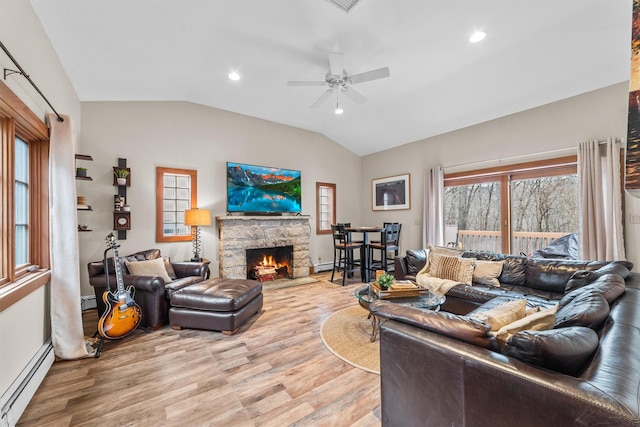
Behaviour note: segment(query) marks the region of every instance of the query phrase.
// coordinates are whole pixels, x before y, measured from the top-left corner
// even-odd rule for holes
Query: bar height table
[[[361,278],[362,282],[369,283],[371,280],[371,267],[370,263],[368,246],[369,242],[369,238],[368,234],[372,232],[377,233],[384,231],[384,227],[376,226],[352,226],[350,227],[345,227],[345,231],[352,233],[361,233],[363,236],[363,245],[361,249]]]

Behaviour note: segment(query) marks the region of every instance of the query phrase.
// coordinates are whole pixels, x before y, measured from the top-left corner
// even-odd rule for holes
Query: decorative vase
[[[117,179],[117,184],[122,186],[126,185],[127,181],[127,178],[117,178],[116,181]]]

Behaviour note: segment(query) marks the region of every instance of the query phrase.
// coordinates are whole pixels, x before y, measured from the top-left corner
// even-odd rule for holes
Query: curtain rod
[[[18,69],[18,71],[4,68],[4,80],[6,80],[7,76],[13,74],[20,74],[26,78],[27,80],[35,89],[53,111],[57,117],[58,122],[63,122],[64,120],[51,104],[49,101],[29,76],[18,63],[5,46],[0,40],[0,46],[5,53]]]

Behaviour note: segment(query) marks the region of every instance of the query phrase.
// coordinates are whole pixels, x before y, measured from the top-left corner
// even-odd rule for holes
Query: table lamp
[[[193,208],[185,211],[185,225],[192,226],[192,235],[193,255],[192,262],[201,262],[202,258],[200,254],[201,242],[199,226],[207,226],[211,225],[211,220],[210,211],[206,209]]]

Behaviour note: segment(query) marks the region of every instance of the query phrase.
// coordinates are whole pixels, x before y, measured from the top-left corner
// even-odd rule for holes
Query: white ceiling
[[[456,0],[362,0],[348,13],[323,0],[30,0],[82,101],[189,101],[321,133],[361,156],[486,121],[628,80],[629,74],[632,0]],[[391,77],[357,85],[357,90],[369,100],[362,107],[341,96],[344,115],[334,116],[335,98],[316,110],[308,107],[327,89],[323,87],[287,87],[288,80],[323,80],[329,66],[328,51],[344,52],[344,67],[351,75],[387,66]],[[467,39],[475,29],[483,29],[488,35],[480,44],[470,44]],[[226,74],[235,69],[243,78],[237,82],[230,81]]]

